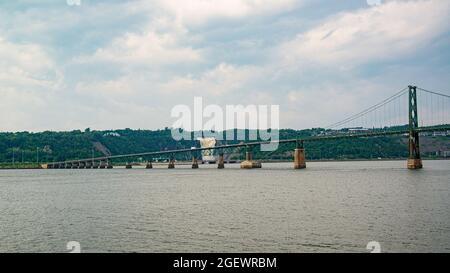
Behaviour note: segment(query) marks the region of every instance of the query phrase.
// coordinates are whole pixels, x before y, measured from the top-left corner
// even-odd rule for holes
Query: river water
[[[369,241],[379,241],[382,252],[450,252],[450,161],[424,161],[424,170],[414,171],[406,170],[404,161],[379,161],[373,162],[345,162],[309,163],[306,170],[292,170],[292,163],[264,164],[261,170],[240,170],[238,165],[227,165],[225,170],[218,170],[213,166],[202,166],[197,170],[179,166],[172,171],[165,168],[146,169],[82,170],[0,170],[0,252],[66,252],[66,244],[70,241],[80,242],[82,252],[367,252],[366,246]]]

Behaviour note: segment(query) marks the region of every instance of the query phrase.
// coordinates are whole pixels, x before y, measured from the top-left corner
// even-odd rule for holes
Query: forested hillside
[[[62,161],[63,160],[87,158],[94,156],[113,155],[183,148],[188,148],[199,145],[198,141],[176,141],[172,138],[170,129],[152,131],[148,130],[133,130],[129,129],[105,131],[78,130],[69,132],[51,132],[31,133],[27,132],[11,133],[0,133],[0,162],[7,163]],[[311,142],[306,144],[307,154],[308,159],[359,159],[384,158],[403,158],[408,156],[407,139],[404,135],[394,137],[383,137],[356,139],[347,139],[332,141]],[[450,136],[430,136],[422,136],[422,150],[425,157],[436,157],[445,155],[445,151],[450,151]],[[293,144],[280,146],[275,152],[265,153],[255,150],[255,157],[261,159],[283,160],[292,158]],[[280,131],[280,139],[289,139],[316,135],[323,133],[323,129],[296,130],[286,129]],[[233,159],[240,159],[245,151],[235,149],[231,151]],[[241,141],[227,141],[228,144],[237,143]]]

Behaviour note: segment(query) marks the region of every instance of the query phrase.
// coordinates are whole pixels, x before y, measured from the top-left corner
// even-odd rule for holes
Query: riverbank
[[[344,159],[322,160],[307,160],[307,162],[367,162],[374,162],[379,161],[377,162],[394,161],[406,161],[408,158],[393,158],[389,159]],[[22,163],[18,164],[4,163],[0,163],[0,170],[18,170],[39,169],[43,169],[41,164],[31,163]],[[256,160],[263,163],[290,163],[293,161],[283,160]],[[430,161],[439,161],[450,160],[450,158],[423,158],[423,160]],[[178,161],[175,165],[189,165],[193,163],[189,161]],[[160,162],[152,164],[155,166],[161,166],[166,165],[169,163]],[[126,165],[120,163],[112,165],[115,167],[123,167]],[[240,161],[236,161],[231,163],[225,163],[228,164],[240,164]],[[132,164],[135,166],[146,166],[143,162],[142,164]],[[215,165],[211,164],[206,163],[203,165]]]
[[[36,163],[19,163],[15,164],[9,163],[0,163],[0,170],[4,170],[19,169],[42,169],[41,165]]]

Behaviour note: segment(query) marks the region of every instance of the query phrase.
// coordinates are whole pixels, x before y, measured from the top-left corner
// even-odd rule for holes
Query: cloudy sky
[[[281,113],[280,127],[301,128],[325,126],[389,96],[409,84],[450,93],[450,0],[381,1],[381,5],[369,5],[367,0],[328,1],[324,0],[145,0],[120,1],[116,0],[81,0],[81,5],[68,5],[78,0],[18,0],[14,1],[0,1],[0,131],[24,131],[133,128],[152,129],[170,127],[174,121],[170,116],[171,108],[178,104],[192,105],[194,96],[203,96],[205,104],[279,104]]]

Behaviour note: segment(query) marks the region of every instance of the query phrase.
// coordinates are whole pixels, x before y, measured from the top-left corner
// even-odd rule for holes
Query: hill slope
[[[172,139],[170,129],[152,131],[148,130],[134,130],[128,129],[104,131],[92,131],[88,129],[84,131],[30,133],[26,132],[12,133],[0,133],[0,162],[28,162],[36,162],[39,156],[39,162],[59,161],[73,159],[89,158],[93,156],[113,155],[185,148],[199,146],[198,141],[182,141],[178,142]],[[308,159],[356,159],[385,158],[404,158],[408,156],[407,139],[403,135],[394,137],[383,137],[360,139],[353,139],[308,143],[306,147]],[[436,157],[436,153],[443,154],[443,151],[450,151],[450,136],[423,136],[422,141],[422,150],[425,157]],[[277,151],[269,153],[263,153],[255,150],[255,157],[261,159],[269,159],[278,160],[291,159],[294,144],[281,145]],[[289,139],[317,135],[324,129],[295,130],[286,129],[280,131],[280,139]],[[235,159],[243,158],[244,150],[233,150],[231,157]],[[181,159],[188,159],[190,155],[181,155]],[[240,142],[235,140],[226,142],[230,144]]]

